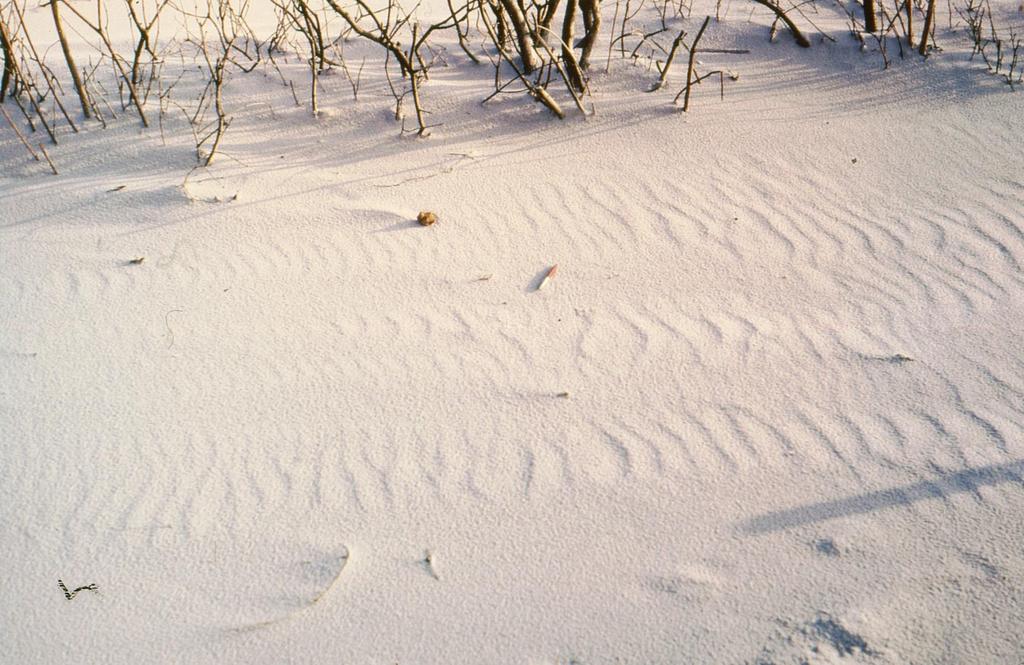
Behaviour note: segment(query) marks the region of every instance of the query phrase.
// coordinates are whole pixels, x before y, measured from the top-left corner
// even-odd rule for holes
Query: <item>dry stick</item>
[[[996,49],[996,61],[994,69],[994,74],[999,74],[1001,69],[1003,59],[1002,46],[1002,41],[998,36],[993,17],[993,13],[990,4],[986,0],[987,10],[987,14],[991,38],[988,42],[995,45]],[[986,64],[991,68],[992,66],[986,57]],[[932,37],[934,41],[934,32],[932,32]]]
[[[515,32],[521,59],[525,73],[532,73],[539,65],[533,46],[529,28],[524,14],[518,3],[514,0],[499,0],[499,1]]]
[[[227,118],[223,102],[223,91],[225,80],[225,72],[229,62],[233,62],[230,57],[231,50],[237,48],[235,44],[238,36],[235,20],[239,18],[232,10],[229,16],[225,10],[231,8],[222,0],[218,7],[218,21],[214,22],[214,29],[217,34],[220,48],[215,58],[211,60],[206,44],[205,30],[201,30],[200,49],[210,76],[210,80],[200,99],[200,103],[195,118],[202,109],[208,91],[212,88],[216,122],[213,130],[196,142],[197,157],[203,161],[203,166],[209,166],[217,153],[220,143],[232,120]],[[200,146],[208,141],[212,136],[214,141],[204,159],[200,153]],[[203,23],[212,18],[208,15]],[[230,21],[230,35],[228,26]]]
[[[319,113],[318,102],[318,78],[320,70],[324,65],[324,50],[319,23],[315,16],[311,16],[307,6],[302,0],[296,0],[295,4],[298,6],[303,18],[303,25],[300,24],[296,16],[292,18],[294,25],[305,38],[310,48],[310,57],[309,61],[310,71],[311,114],[316,117]]]
[[[584,37],[580,42],[581,54],[579,62],[580,66],[583,70],[589,70],[591,54],[601,26],[600,5],[600,0],[580,0],[580,8],[583,16],[585,32]]]
[[[927,55],[928,38],[931,31],[934,18],[936,0],[929,0],[922,34],[920,41],[919,53],[922,57]]]
[[[914,44],[913,25],[913,4],[912,0],[905,0],[906,16],[906,38],[908,47],[913,48]]]
[[[36,116],[43,126],[54,145],[58,143],[53,129],[47,121],[36,99],[36,95],[32,94],[31,89],[34,85],[30,85],[28,81],[16,69],[16,73],[21,81],[21,87],[30,91],[27,95],[29,103],[35,111]],[[30,125],[35,132],[35,126],[26,110],[16,95],[12,97],[28,120]]]
[[[793,5],[792,9],[795,11],[814,28],[816,29],[821,37],[834,43],[838,43],[836,39],[818,26],[802,9],[802,6],[806,4],[812,4],[813,7],[816,0],[803,0],[802,2]],[[815,13],[817,13],[816,6],[815,7]]]
[[[494,91],[481,100],[480,104],[483,105],[500,94],[504,93],[506,88],[507,88],[519,80],[518,78],[513,78],[503,83],[496,82]],[[516,90],[511,92],[528,92],[528,89],[524,88],[521,90]]]
[[[361,77],[363,69],[364,68],[366,59],[365,56],[362,60],[359,68],[354,79],[353,78],[344,60],[342,60],[342,68],[348,78],[353,94],[353,100],[358,102],[358,95],[361,82]]]
[[[899,48],[901,59],[905,57],[903,43],[899,36],[899,31],[894,29],[898,21],[902,29],[904,26],[901,11],[897,0],[896,7],[896,11],[892,18],[881,32],[881,34],[876,36],[885,67],[883,68],[888,68],[889,64],[889,60],[887,56],[887,37],[891,31],[896,35],[896,41]],[[881,9],[883,21],[888,17],[884,4],[882,4]]]
[[[392,37],[406,20],[401,21],[390,31],[383,25],[364,0],[356,0],[357,4],[363,9],[373,22],[377,30],[376,34],[359,26],[357,20],[334,0],[326,0],[332,9],[341,16],[356,34],[381,46],[399,62],[403,77],[408,75],[411,80],[413,97],[416,108],[417,119],[420,124],[419,134],[423,137],[427,128],[423,121],[422,108],[420,107],[418,83],[416,79],[418,72],[414,63],[415,54],[430,33],[438,24],[430,27],[417,41],[415,26],[413,32],[413,40],[408,53],[404,52]],[[392,8],[389,3],[389,13]]]
[[[1020,57],[1020,52],[1024,44],[1021,39],[1016,36],[1014,31],[1011,28],[1010,37],[1012,48],[1012,57],[1008,72],[1005,76],[1011,90],[1015,90],[1014,85],[1013,74],[1018,65]],[[1018,81],[1024,78],[1024,70],[1018,76]]]
[[[582,91],[584,87],[582,71],[576,63],[572,49],[575,17],[577,6],[577,0],[567,0],[561,36],[563,61],[567,62],[566,67],[568,77],[567,82],[577,91]]]
[[[53,143],[57,143],[55,135],[45,118],[36,100],[36,96],[31,92],[34,85],[29,79],[25,77],[17,66],[14,54],[14,42],[7,28],[5,21],[0,20],[0,42],[2,42],[5,53],[5,81],[10,80],[6,77],[9,72],[14,84],[11,96],[27,121],[33,132],[37,131],[35,124],[19,98],[18,90],[30,92],[27,96],[30,103]],[[4,99],[0,95],[0,100]]]
[[[902,7],[901,0],[894,0],[894,12],[893,17],[888,26],[884,34],[888,34],[889,31],[892,31],[899,45],[901,58],[904,57],[903,41],[900,32],[901,30],[904,35],[909,33],[902,11]],[[884,4],[882,6],[883,17],[886,13]],[[896,23],[900,25],[896,30]]]
[[[610,72],[610,63],[614,40],[610,38],[608,48],[605,73]],[[615,12],[613,17],[612,28],[614,33],[614,27],[617,22],[620,3],[620,0],[616,0]]]
[[[695,38],[693,43],[690,48],[688,66],[683,109],[684,113],[688,111],[696,51],[697,46],[710,21],[711,17],[707,16]]]
[[[652,92],[661,89],[665,84],[669,70],[672,64],[677,51],[685,35],[685,30],[681,30],[673,42],[660,76],[659,81],[647,92]]]
[[[662,27],[640,35],[639,41],[630,53],[630,58],[636,60],[640,56],[638,56],[640,49],[644,47],[648,40],[651,40],[655,47],[665,53],[665,50],[655,41],[652,38],[662,33],[667,31],[667,27]],[[650,58],[653,58],[654,50],[652,47]]]
[[[163,82],[162,78],[157,80],[158,90],[158,125],[160,133],[162,145],[166,146],[166,140],[164,132],[164,117],[166,112],[164,101],[165,95],[169,95],[176,82],[165,92],[163,88]]]
[[[409,51],[410,55],[410,60],[414,58],[419,67],[418,71],[422,76],[424,81],[429,81],[429,69],[437,59],[437,55],[429,46],[421,43],[418,47],[413,39],[413,44]],[[425,45],[431,56],[431,63],[428,65],[418,49]],[[420,22],[416,21],[414,28],[418,27]],[[414,29],[414,33],[417,31]]]
[[[404,118],[402,110],[402,106],[406,93],[398,94],[391,79],[390,70],[390,63],[391,57],[390,53],[386,53],[384,64],[384,73],[391,94],[395,101],[394,121],[402,121],[403,125],[402,130],[404,134]]]
[[[112,44],[100,24],[94,25],[77,10],[71,4],[65,3],[68,8],[84,23],[98,35],[109,53],[124,82],[128,89],[130,97],[137,110],[141,121],[144,127],[150,127],[142,107],[142,103],[137,94],[135,86],[132,82]],[[64,0],[52,0],[55,2]]]
[[[865,30],[870,33],[874,33],[878,31],[876,16],[876,12],[874,0],[863,0],[863,5],[865,20]]]
[[[27,111],[21,101],[19,95],[12,95],[11,100],[12,98],[26,120],[32,132],[38,131],[34,122],[31,115]]]
[[[311,110],[313,115],[317,116],[319,112],[318,103],[318,76],[325,63],[325,49],[319,20],[315,14],[311,12],[304,0],[295,0],[295,4],[301,15],[301,21],[282,5],[282,9],[291,20],[295,28],[303,35],[310,49],[310,60]]]
[[[548,0],[546,7],[545,7],[543,15],[538,23],[547,31],[549,31],[554,18],[560,5],[561,0]]]
[[[34,151],[14,122],[6,110],[6,109],[0,106],[0,110],[15,133],[21,142],[26,148],[35,161],[40,161],[38,154]]]
[[[106,128],[106,124],[101,115],[95,96],[90,92],[90,100],[92,104],[92,108],[95,116],[99,118],[104,128]],[[103,104],[112,119],[117,119],[117,114],[104,95],[105,94],[100,94],[99,99]],[[102,93],[106,92],[101,83],[96,80],[96,86],[100,91]],[[89,77],[94,81],[94,77]],[[87,82],[87,92],[89,90]]]
[[[91,584],[78,587],[70,592],[61,579],[58,579],[58,583],[59,587],[63,592],[68,601],[72,600],[78,593],[84,590],[88,590],[98,592],[97,585],[95,584]]]
[[[164,8],[170,4],[170,0],[158,0],[152,17],[146,24],[144,7],[141,20],[135,10],[133,2],[129,0],[127,3],[131,19],[139,33],[139,39],[135,49],[132,65],[132,81],[136,84],[142,83],[142,76],[140,72],[142,55],[144,51],[150,55],[149,67],[150,71],[149,78],[143,96],[144,100],[148,100],[154,79],[160,79],[160,74],[157,68],[158,56],[154,49],[154,39],[150,37],[153,27],[158,25],[158,20]]]
[[[560,119],[564,119],[565,115],[559,105],[544,88],[529,81],[505,50],[487,16],[481,7],[480,15],[483,20],[487,33],[503,58],[508,62],[515,72],[518,78],[523,82],[531,96],[546,107]],[[496,77],[500,63],[500,59],[496,66]]]
[[[319,18],[317,14],[309,8],[305,0],[295,0],[295,4],[299,7],[305,26],[304,34],[310,42],[311,51],[315,51],[314,55],[319,61],[319,69],[323,70],[326,59],[326,48],[324,42],[323,33]]]
[[[310,60],[311,74],[311,111],[314,116],[319,115],[318,102],[318,70],[315,56],[311,56]]]
[[[2,49],[4,60],[4,66],[2,78],[0,78],[0,104],[5,101],[7,89],[15,75],[15,58],[12,45],[7,31],[6,22],[0,14],[0,49]]]
[[[224,55],[217,60],[215,73],[216,81],[214,87],[214,96],[215,110],[217,117],[217,123],[214,136],[214,141],[204,162],[204,166],[209,166],[212,162],[222,139],[227,130],[231,120],[226,118],[223,104],[222,89],[223,91],[224,70],[226,66],[227,58],[226,50]]]
[[[143,50],[147,48],[148,42],[148,29],[139,19],[135,11],[132,0],[127,0],[127,5],[131,19],[135,26],[139,31],[139,38],[134,51],[132,63],[132,81],[137,84],[141,82],[140,66]],[[56,0],[51,0],[52,4],[56,5]]]
[[[451,0],[446,0],[453,21],[455,25],[459,46],[471,60],[475,64],[481,64],[480,60],[470,50],[466,40],[468,34],[469,14],[468,5],[464,6],[467,11],[466,19],[467,23],[467,33],[463,33],[453,5]]]
[[[54,86],[55,77],[46,65],[44,60],[40,57],[29,34],[25,23],[24,16],[17,2],[11,3],[15,9],[24,32],[25,40],[28,45],[32,55],[40,70],[46,83],[47,88],[56,105],[60,110],[70,126],[75,133],[79,131],[63,104],[57,90]],[[33,105],[36,109],[37,113],[42,113],[37,104],[33,101]],[[51,131],[50,135],[55,145],[56,141],[54,134]],[[45,120],[43,120],[45,126]]]
[[[44,146],[40,142],[39,147],[43,154],[52,171],[53,175],[58,175],[58,172],[55,166],[47,152]]]
[[[718,75],[720,80],[720,99],[724,101],[724,79],[727,74],[731,80],[737,80],[738,77],[733,73],[727,73],[722,70],[715,70],[695,77],[692,81],[693,85],[701,84],[704,80],[713,76]],[[685,89],[678,94],[674,100],[675,103],[681,95],[683,96]]]
[[[423,137],[428,135],[427,128],[423,115],[422,107],[419,95],[419,88],[418,73],[415,71],[410,71],[410,81],[415,111],[419,128],[418,135]],[[412,33],[412,38],[408,57],[409,63],[416,54],[417,44],[417,33],[419,25],[418,23],[413,26]]]
[[[781,7],[770,0],[752,0],[770,9],[776,14],[777,19],[782,21],[791,32],[797,44],[802,47],[808,48],[812,45],[807,38],[781,8]]]
[[[50,5],[55,27],[68,68],[70,72],[75,90],[80,102],[83,115],[86,119],[90,118],[91,114],[87,97],[79,72],[78,68],[75,63],[70,47],[65,34],[59,12],[59,5],[57,0],[50,0]]]
[[[620,51],[620,57],[625,58],[626,50],[625,42],[626,34],[626,29],[627,23],[639,13],[645,3],[641,0],[640,7],[631,15],[630,10],[631,0],[626,0],[621,21],[619,35],[617,38],[612,39],[612,44],[618,42]],[[614,35],[614,24],[612,33]]]
[[[556,67],[577,107],[584,116],[589,115],[584,107],[578,92],[570,82],[570,76],[557,58],[552,50],[542,38],[539,42],[548,55],[552,64]],[[579,71],[579,66],[571,49],[567,49],[564,42],[562,44],[563,56],[567,53],[570,60],[570,66],[574,67],[576,71]],[[538,24],[538,35],[541,28]],[[549,30],[547,34],[551,34]]]
[[[488,7],[495,13],[497,37],[496,45],[499,44],[503,46],[508,43],[508,31],[504,17],[504,10],[501,4],[494,0],[487,0]],[[483,0],[479,0],[478,5],[482,14],[483,12]],[[477,26],[479,29],[479,21]]]
[[[147,49],[148,40],[148,30],[146,25],[139,18],[135,10],[133,0],[126,0],[126,3],[132,23],[139,32],[139,38],[135,47],[132,61],[131,76],[133,83],[137,84],[141,82],[140,68],[143,49]]]

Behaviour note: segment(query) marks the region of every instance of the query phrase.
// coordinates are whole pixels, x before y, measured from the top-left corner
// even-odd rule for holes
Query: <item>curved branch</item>
[[[791,32],[797,44],[802,47],[808,48],[812,45],[807,38],[779,6],[770,0],[752,0],[772,10],[775,14],[787,27]]]

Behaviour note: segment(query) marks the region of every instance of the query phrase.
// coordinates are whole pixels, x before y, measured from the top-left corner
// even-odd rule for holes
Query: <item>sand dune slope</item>
[[[707,94],[687,118],[615,90],[628,79],[610,75],[594,118],[555,124],[522,105],[481,110],[454,78],[432,83],[438,107],[466,120],[423,141],[395,138],[393,124],[365,125],[340,110],[314,123],[296,111],[268,130],[257,112],[241,115],[222,162],[181,187],[183,151],[127,127],[81,136],[58,155],[68,170],[59,180],[22,172],[21,155],[4,145],[0,245],[0,518],[3,524],[3,641],[17,662],[792,663],[1020,662],[1024,491],[1024,167],[1019,96],[961,81],[951,98],[907,84],[924,75],[949,85],[939,65],[911,65],[876,78],[875,63],[854,59],[822,97],[789,47],[777,45],[789,68],[768,63],[730,88],[724,103]],[[419,209],[435,210],[441,221],[426,229],[414,223]],[[97,583],[66,602],[56,579],[72,587]],[[557,274],[539,292],[535,287],[555,263]]]

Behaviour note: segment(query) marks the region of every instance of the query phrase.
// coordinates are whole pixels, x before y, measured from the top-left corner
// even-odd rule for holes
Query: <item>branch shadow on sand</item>
[[[868,513],[889,508],[904,507],[919,501],[942,498],[959,493],[976,492],[978,488],[1010,482],[1014,482],[1024,486],[1024,458],[1009,463],[972,468],[940,476],[934,479],[829,501],[811,504],[762,514],[740,523],[737,530],[744,535],[757,535],[839,518]]]

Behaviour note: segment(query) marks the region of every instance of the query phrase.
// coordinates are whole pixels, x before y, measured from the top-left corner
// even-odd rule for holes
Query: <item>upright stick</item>
[[[711,17],[707,16],[695,38],[690,48],[685,92],[683,110],[684,112],[688,111],[695,61],[695,56],[698,44],[708,25]]]

